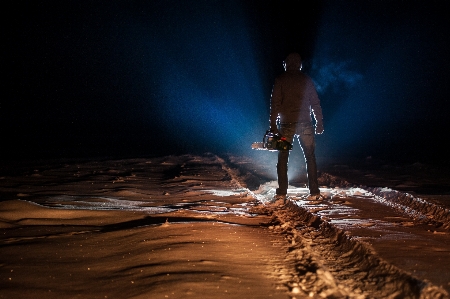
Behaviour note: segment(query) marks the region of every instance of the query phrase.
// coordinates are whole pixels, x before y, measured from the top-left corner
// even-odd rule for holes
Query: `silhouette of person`
[[[297,53],[290,53],[283,63],[285,71],[275,79],[271,96],[270,105],[270,130],[274,133],[279,133],[283,136],[292,144],[293,140],[297,136],[305,158],[307,173],[309,192],[309,200],[315,200],[322,199],[318,185],[317,170],[315,152],[315,140],[314,133],[319,134],[323,133],[323,120],[322,110],[317,92],[312,79],[301,71],[302,65],[301,56]],[[288,168],[289,150],[280,150],[278,153],[277,174],[278,178],[278,186],[274,200],[285,202],[288,188]],[[313,127],[311,114],[314,114],[315,124],[315,131]]]

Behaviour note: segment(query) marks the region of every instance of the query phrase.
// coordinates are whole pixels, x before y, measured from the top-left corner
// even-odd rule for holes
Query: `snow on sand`
[[[186,155],[143,159],[44,162],[5,168],[0,179],[0,298],[312,298],[448,298],[448,273],[434,275],[432,271],[423,269],[415,274],[406,260],[387,254],[398,246],[392,236],[404,242],[407,234],[420,241],[426,237],[441,265],[449,262],[448,235],[448,220],[442,212],[434,224],[414,214],[397,210],[383,202],[383,196],[370,190],[346,186],[346,182],[327,174],[322,175],[323,192],[330,198],[325,202],[308,202],[302,199],[307,190],[295,185],[289,190],[292,199],[284,208],[269,204],[276,182],[264,180],[264,173],[258,170],[258,163],[247,158],[206,154],[202,156]],[[389,212],[372,213],[368,219],[364,208],[385,207]],[[438,227],[424,237],[411,228],[423,232],[423,225]],[[417,264],[424,265],[424,260],[418,260]],[[436,212],[441,207],[434,204]],[[386,219],[394,219],[394,225]]]

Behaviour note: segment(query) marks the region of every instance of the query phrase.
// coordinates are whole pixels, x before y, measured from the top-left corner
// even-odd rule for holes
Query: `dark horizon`
[[[289,52],[299,52],[304,60],[304,70],[316,83],[324,112],[325,134],[317,137],[317,156],[322,157],[371,157],[396,161],[447,163],[449,159],[446,143],[450,122],[447,113],[449,106],[448,70],[449,66],[449,9],[441,2],[367,1],[363,4],[340,1],[312,1],[299,3],[283,1],[151,1],[64,1],[21,1],[12,3],[6,12],[9,20],[5,29],[4,84],[0,113],[3,141],[2,160],[28,160],[37,158],[154,155],[209,152],[233,152],[249,155],[251,142],[260,141],[268,125],[269,101],[273,80],[282,70],[282,61]]]

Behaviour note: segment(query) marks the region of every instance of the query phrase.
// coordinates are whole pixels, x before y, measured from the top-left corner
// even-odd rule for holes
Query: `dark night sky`
[[[2,70],[4,75],[0,111],[3,159],[27,159],[44,156],[50,157],[144,155],[212,151],[247,152],[251,142],[260,140],[268,125],[269,99],[274,77],[282,71],[282,61],[289,52],[298,51],[304,59],[304,70],[316,82],[325,116],[325,134],[318,137],[318,156],[369,156],[416,161],[447,161],[449,90],[449,11],[444,1],[205,1],[69,1],[11,1],[3,12],[4,26]]]

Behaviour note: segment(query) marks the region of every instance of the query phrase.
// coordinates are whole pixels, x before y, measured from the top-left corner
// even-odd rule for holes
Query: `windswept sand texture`
[[[307,192],[301,179],[293,181],[289,190],[290,202],[282,207],[269,204],[276,185],[268,173],[273,161],[246,157],[206,154],[117,160],[43,161],[30,164],[11,164],[3,167],[0,179],[0,298],[362,298],[449,298],[450,275],[447,269],[450,262],[449,215],[446,194],[421,196],[391,185],[394,176],[396,186],[419,187],[412,173],[404,182],[392,172],[383,182],[382,172],[366,168],[364,175],[352,165],[328,168],[320,174],[321,191],[328,196],[324,202],[310,202],[303,199]]]

